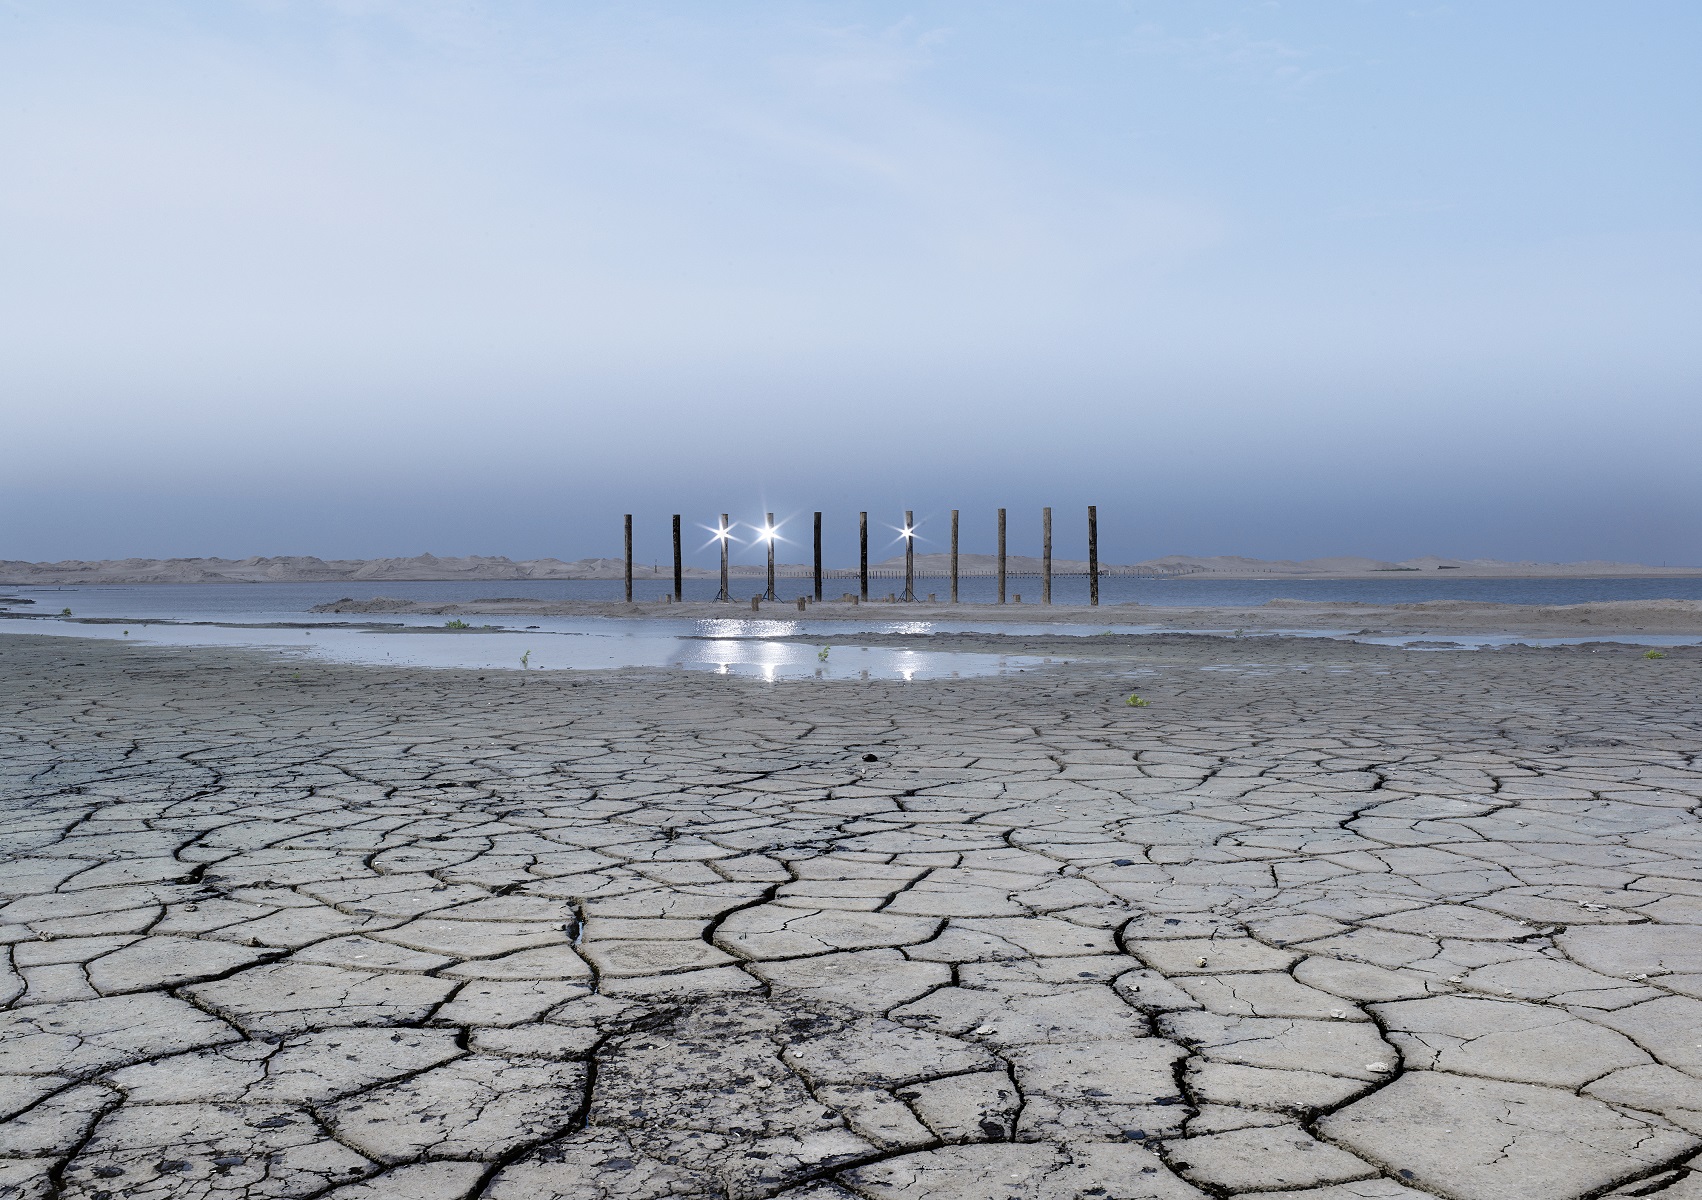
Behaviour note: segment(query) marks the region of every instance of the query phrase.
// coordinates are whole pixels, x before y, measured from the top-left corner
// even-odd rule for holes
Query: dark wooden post
[[[764,599],[768,601],[774,601],[778,599],[775,589],[775,534],[774,517],[772,513],[766,513],[767,564],[767,586]]]
[[[683,600],[683,567],[681,514],[674,514],[672,521],[673,543],[673,555],[674,602],[678,603]]]
[[[814,535],[813,539],[814,555],[814,602],[821,603],[823,596],[823,565],[822,542],[822,512],[814,512]]]
[[[859,514],[860,558],[860,601],[868,601],[868,539],[867,514],[865,510]]]
[[[1097,532],[1097,506],[1088,506],[1088,567],[1090,587],[1090,605],[1095,606],[1099,605],[1099,578]]]
[[[998,603],[1002,605],[1006,603],[1007,561],[1006,544],[1006,510],[1001,508],[997,510],[997,581]]]
[[[914,531],[913,510],[906,510],[904,531],[905,539],[905,590],[903,598],[905,602],[914,602]]]
[[[624,541],[625,545],[624,562],[624,585],[625,601],[630,604],[633,598],[633,555],[632,518],[631,514],[626,514],[624,520]]]
[[[729,541],[728,514],[720,514],[720,525],[717,535],[720,542],[720,590],[717,598],[717,602],[730,602],[729,577]]]
[[[956,604],[959,600],[959,510],[954,509],[951,513],[950,578],[950,602]]]
[[[1052,604],[1052,508],[1043,507],[1043,604],[1048,605]]]

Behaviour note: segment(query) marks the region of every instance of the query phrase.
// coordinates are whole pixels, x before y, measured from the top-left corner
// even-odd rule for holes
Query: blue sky
[[[847,551],[856,512],[1100,507],[1109,558],[1170,553],[1460,555],[1702,562],[1695,448],[1702,433],[1702,223],[1699,219],[1702,9],[1688,3],[1084,3],[161,3],[13,3],[0,4],[0,380],[10,414],[0,559],[172,554],[613,553],[623,511],[662,531],[668,514],[831,512],[836,548]]]

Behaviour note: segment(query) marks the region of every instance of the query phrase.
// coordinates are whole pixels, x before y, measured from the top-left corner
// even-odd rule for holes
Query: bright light
[[[912,527],[901,529],[901,536],[906,539],[912,539],[915,535],[916,530]]]
[[[765,526],[758,530],[757,535],[759,540],[771,542],[777,537],[778,531],[777,527],[771,526]]]

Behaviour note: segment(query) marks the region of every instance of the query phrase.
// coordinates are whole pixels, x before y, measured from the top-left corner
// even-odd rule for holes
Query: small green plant
[[[1654,649],[1650,649],[1642,656],[1646,659],[1654,660],[1655,659],[1663,659],[1666,655],[1662,652]]]
[[[1126,701],[1126,705],[1132,707],[1146,707],[1150,706],[1150,702],[1137,694],[1131,694]]]
[[[529,660],[530,652],[528,649],[521,657],[520,662],[523,670],[529,669]]]
[[[818,660],[824,662],[828,660],[831,648],[830,646],[823,646],[818,651]]]
[[[59,615],[62,617],[69,617],[73,615],[72,610],[68,607],[64,607]]]
[[[462,630],[472,628],[469,624],[458,618],[453,618],[444,623],[444,627],[448,629]]]

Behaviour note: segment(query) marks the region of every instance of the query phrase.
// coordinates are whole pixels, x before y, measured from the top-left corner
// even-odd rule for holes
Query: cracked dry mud
[[[0,1197],[389,1200],[711,1197],[812,1199],[1265,1197],[1352,1200],[1702,1196],[1702,924],[1697,656],[1647,662],[1632,648],[1434,655],[1331,642],[1157,638],[1030,674],[964,681],[776,684],[682,673],[535,675],[302,666],[250,655],[10,637],[0,644],[3,753]]]

